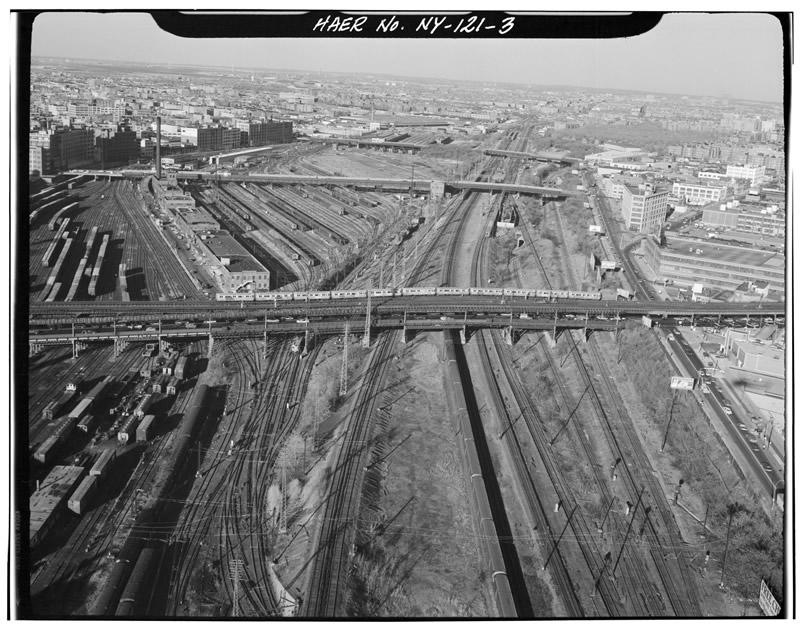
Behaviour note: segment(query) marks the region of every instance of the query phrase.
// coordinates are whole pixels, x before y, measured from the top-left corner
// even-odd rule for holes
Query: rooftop
[[[218,259],[224,257],[230,259],[230,264],[227,268],[231,272],[254,271],[266,271],[266,269],[240,244],[225,230],[220,230],[219,232],[209,233],[209,237],[204,242],[208,248]]]
[[[676,237],[668,237],[667,252],[690,255],[696,253],[699,248],[703,252],[697,256],[704,259],[727,262],[734,264],[743,264],[751,266],[781,269],[785,268],[785,256],[779,253],[718,243],[694,240],[687,240]]]
[[[79,466],[55,466],[40,485],[38,490],[30,496],[30,514],[29,529],[31,537],[45,524],[52,513],[74,487],[75,483],[83,476],[85,469]]]

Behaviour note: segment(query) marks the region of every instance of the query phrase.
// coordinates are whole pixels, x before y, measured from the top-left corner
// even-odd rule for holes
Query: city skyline
[[[258,70],[376,74],[412,78],[502,83],[551,87],[607,89],[774,102],[783,101],[783,40],[778,19],[764,14],[666,14],[651,31],[635,37],[616,39],[508,39],[325,39],[283,38],[252,40],[231,39],[183,39],[160,30],[151,16],[145,13],[101,13],[43,13],[34,21],[31,45],[31,56],[225,67]],[[94,36],[64,39],[62,33],[92,32]],[[546,63],[535,62],[546,57]]]

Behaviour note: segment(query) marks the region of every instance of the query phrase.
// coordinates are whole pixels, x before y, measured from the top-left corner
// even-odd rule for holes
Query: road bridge
[[[292,174],[238,174],[222,175],[214,172],[196,171],[178,171],[176,179],[189,181],[193,180],[210,181],[217,183],[233,182],[240,183],[255,182],[267,184],[326,186],[338,186],[351,187],[362,190],[393,192],[412,192],[430,195],[432,186],[438,186],[448,192],[470,190],[489,192],[502,191],[531,195],[540,195],[548,197],[582,197],[585,193],[548,187],[488,182],[458,181],[443,182],[434,180],[302,175]],[[65,173],[78,176],[84,175],[109,179],[140,179],[156,174],[153,170],[133,170],[111,171],[74,170]]]
[[[466,189],[481,191],[503,191],[522,194],[533,195],[539,195],[547,197],[585,197],[584,193],[580,191],[575,191],[551,187],[489,182],[465,181],[459,181],[455,182],[447,182],[444,190],[453,189],[461,190]]]
[[[498,156],[508,158],[515,158],[540,161],[545,162],[557,162],[569,165],[575,165],[583,163],[582,159],[558,154],[536,153],[512,151],[507,150],[489,149],[484,149],[483,153],[490,156]]]

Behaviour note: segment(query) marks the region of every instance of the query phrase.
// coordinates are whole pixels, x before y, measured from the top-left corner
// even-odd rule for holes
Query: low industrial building
[[[740,232],[750,232],[772,237],[785,238],[787,215],[777,204],[766,206],[737,202],[737,205],[711,207],[703,209],[703,224]]]
[[[67,505],[67,500],[77,486],[79,481],[85,473],[85,469],[79,466],[55,466],[37,489],[30,497],[30,516],[29,529],[30,545],[32,549],[42,542],[54,525],[61,509]]]
[[[785,351],[768,344],[745,340],[733,340],[730,346],[729,357],[734,361],[736,366],[743,370],[759,374],[770,375],[776,377],[785,378]]]
[[[785,297],[785,256],[779,253],[713,242],[686,240],[673,236],[668,236],[666,245],[662,247],[654,237],[650,236],[641,242],[640,249],[659,279],[671,280],[676,284],[690,287],[698,283],[707,288],[718,288],[732,293],[744,284],[761,283],[768,293],[764,298],[783,301]]]
[[[727,197],[728,187],[723,185],[717,185],[702,183],[674,182],[672,192],[673,196],[682,200],[691,205],[702,205],[723,200]]]
[[[266,291],[270,289],[270,272],[243,247],[225,230],[200,234],[201,241],[197,244],[206,248],[208,254],[217,259],[217,265],[211,269],[216,275],[223,289],[227,292],[243,290]]]

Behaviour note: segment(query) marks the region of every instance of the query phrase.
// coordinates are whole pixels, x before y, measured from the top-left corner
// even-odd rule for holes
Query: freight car
[[[90,475],[102,478],[106,474],[108,467],[115,457],[115,449],[107,449],[102,452],[100,456],[90,469]]]
[[[66,417],[55,428],[50,435],[38,448],[34,454],[34,459],[44,464],[48,463],[51,460],[54,453],[68,438],[77,424],[77,420]]]
[[[150,440],[152,425],[155,418],[154,414],[147,414],[136,428],[136,442],[146,442]]]
[[[70,497],[68,501],[68,508],[75,513],[79,515],[85,512],[97,486],[98,477],[93,475],[89,475],[81,481],[80,485],[76,489]]]

